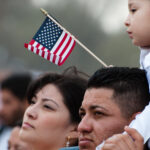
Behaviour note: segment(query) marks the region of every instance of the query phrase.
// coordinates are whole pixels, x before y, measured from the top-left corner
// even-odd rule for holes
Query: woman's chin
[[[22,129],[21,128],[19,135],[20,139],[25,142],[30,142],[31,138],[32,140],[31,134],[27,133],[27,131],[26,131]]]

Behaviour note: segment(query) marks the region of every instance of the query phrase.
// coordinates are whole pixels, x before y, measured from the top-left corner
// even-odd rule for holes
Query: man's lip
[[[24,128],[34,128],[34,126],[27,122],[24,122],[22,126]]]
[[[88,145],[92,142],[93,142],[93,140],[88,138],[79,138],[79,146],[82,147]]]

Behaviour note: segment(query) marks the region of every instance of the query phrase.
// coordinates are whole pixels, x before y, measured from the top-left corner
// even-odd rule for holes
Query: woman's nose
[[[30,106],[26,109],[26,113],[28,117],[35,120],[36,118],[37,120],[38,112],[37,108],[38,110],[38,108],[34,106]]]

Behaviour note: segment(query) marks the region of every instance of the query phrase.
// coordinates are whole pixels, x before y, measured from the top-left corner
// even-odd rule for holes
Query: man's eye
[[[30,106],[31,105],[36,103],[35,100],[31,100],[30,102]]]
[[[94,114],[95,116],[99,117],[104,115],[104,113],[97,111],[95,111]]]

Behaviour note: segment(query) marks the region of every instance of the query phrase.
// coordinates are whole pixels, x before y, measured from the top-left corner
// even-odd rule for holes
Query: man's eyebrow
[[[97,105],[91,105],[93,106],[89,106],[89,110],[93,110],[97,108],[99,108],[105,111],[107,111],[107,109],[101,106]],[[79,113],[81,111],[85,111],[83,107],[81,106],[79,109]]]
[[[53,103],[58,107],[60,106],[52,99],[47,98],[43,98],[42,100],[43,102],[48,101],[52,102]]]
[[[107,109],[101,106],[97,105],[93,105],[88,108],[91,110],[95,110],[93,109],[99,108],[105,111],[107,111]]]

